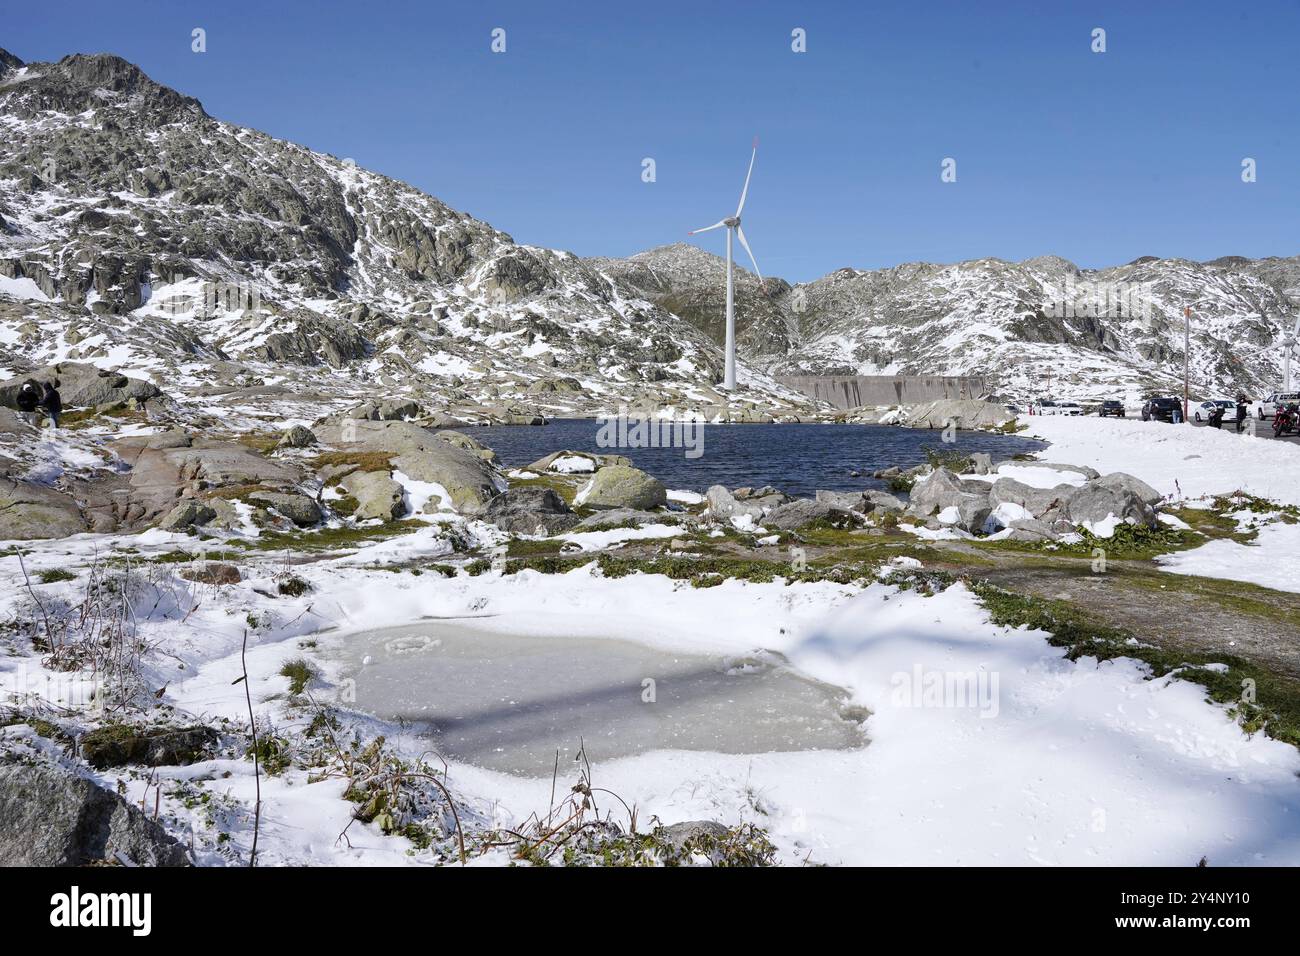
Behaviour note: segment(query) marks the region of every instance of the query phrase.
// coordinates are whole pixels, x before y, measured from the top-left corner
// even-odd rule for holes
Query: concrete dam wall
[[[984,376],[909,376],[788,376],[776,378],[781,384],[844,410],[864,406],[913,404],[943,399],[974,399],[989,394],[989,384]]]

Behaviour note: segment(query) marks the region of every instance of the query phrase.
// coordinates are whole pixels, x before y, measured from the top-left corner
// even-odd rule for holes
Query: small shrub
[[[889,491],[893,493],[910,493],[917,479],[913,476],[904,474],[899,474],[886,479],[886,486]]]
[[[292,660],[286,661],[279,672],[281,676],[288,678],[290,682],[290,693],[296,696],[302,694],[317,675],[313,667],[303,657]]]
[[[306,580],[296,575],[290,575],[279,580],[277,588],[280,595],[291,597],[299,597],[311,591],[312,587]]]
[[[41,583],[48,584],[72,580],[76,580],[76,574],[60,568],[58,569],[47,569],[40,572],[38,576]]]

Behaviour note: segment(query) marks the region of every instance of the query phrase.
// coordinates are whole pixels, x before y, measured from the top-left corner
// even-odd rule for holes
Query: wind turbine
[[[758,141],[756,136],[753,141],[751,159],[737,209],[734,215],[707,227],[691,231],[688,235],[696,235],[723,227],[727,227],[726,258],[726,319],[724,388],[729,391],[736,391],[735,352],[734,293],[734,277],[732,247],[733,232],[748,255],[762,284],[763,279],[741,226],[741,217],[756,156]]]

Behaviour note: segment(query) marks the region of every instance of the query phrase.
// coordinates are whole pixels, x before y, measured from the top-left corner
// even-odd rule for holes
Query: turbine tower
[[[734,215],[707,227],[691,231],[688,235],[695,235],[723,227],[727,227],[726,256],[726,316],[724,388],[729,391],[736,391],[735,350],[734,293],[734,278],[732,244],[733,233],[748,254],[761,284],[763,279],[741,226],[741,217],[756,156],[758,141],[756,136],[753,142],[750,162],[738,206]]]

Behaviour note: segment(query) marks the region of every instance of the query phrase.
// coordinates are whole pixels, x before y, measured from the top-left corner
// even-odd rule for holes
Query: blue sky
[[[1139,256],[1296,255],[1300,194],[1300,3],[822,2],[493,3],[149,2],[87,0],[14,5],[0,25],[0,45],[27,61],[55,59],[72,52],[111,51],[139,64],[154,78],[200,99],[212,115],[332,153],[409,182],[527,242],[589,254],[625,255],[678,239],[734,210],[754,134],[762,139],[744,223],[764,272],[803,281],[843,266],[873,268],[911,261],[1059,254],[1088,267],[1122,263]],[[208,52],[191,53],[192,28],[207,30]],[[791,30],[807,30],[807,53],[791,52]],[[957,182],[940,182],[943,158],[957,160]],[[1256,159],[1258,182],[1240,181],[1244,157]],[[489,50],[494,27],[506,29],[506,53]],[[1106,29],[1107,52],[1090,51],[1095,27]],[[656,160],[657,182],[641,182],[645,157]],[[721,232],[700,236],[699,245],[720,253]]]

